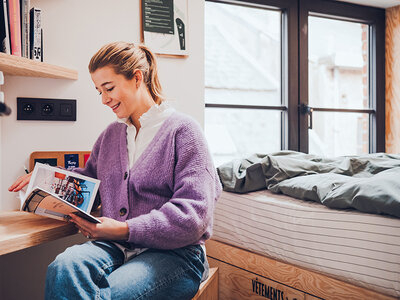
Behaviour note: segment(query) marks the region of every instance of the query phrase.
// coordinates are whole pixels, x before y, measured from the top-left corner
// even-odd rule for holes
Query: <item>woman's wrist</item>
[[[121,222],[122,224],[121,223],[122,227],[121,225],[122,240],[127,241],[129,237],[129,227],[127,223],[128,222]]]

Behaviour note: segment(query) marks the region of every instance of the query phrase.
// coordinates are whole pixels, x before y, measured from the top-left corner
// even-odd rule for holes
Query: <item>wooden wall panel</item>
[[[386,35],[385,39],[386,57],[386,134],[386,152],[391,153],[400,153],[400,5],[386,10]]]

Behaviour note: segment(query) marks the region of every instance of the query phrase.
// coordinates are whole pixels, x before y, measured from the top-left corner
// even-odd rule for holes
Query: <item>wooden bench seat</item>
[[[194,297],[193,296],[192,300],[218,300],[218,268],[210,268],[209,273],[209,277],[202,283],[201,284],[198,291]]]

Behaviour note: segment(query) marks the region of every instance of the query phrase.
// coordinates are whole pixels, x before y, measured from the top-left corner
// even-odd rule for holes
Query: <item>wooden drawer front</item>
[[[315,297],[311,295],[306,294],[305,296],[305,300],[321,300],[321,298]]]
[[[272,279],[276,282],[284,283],[288,286],[295,288],[295,291],[302,291],[305,295],[313,295],[318,299],[341,300],[362,300],[366,299],[381,300],[394,300],[398,298],[388,296],[341,281],[325,275],[282,262],[233,246],[213,240],[208,240],[206,243],[208,257],[213,258],[219,261],[224,261],[229,265],[241,270],[246,270],[263,276]],[[225,275],[220,269],[220,279]],[[315,299],[311,296],[307,296],[307,299]]]
[[[305,296],[303,292],[296,290],[254,274],[230,265],[212,258],[208,258],[210,266],[219,268],[219,299],[224,300],[260,299],[283,300],[305,300]]]

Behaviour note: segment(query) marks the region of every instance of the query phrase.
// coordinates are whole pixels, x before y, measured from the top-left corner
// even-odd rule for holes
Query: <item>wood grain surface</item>
[[[78,71],[59,66],[49,64],[13,55],[9,55],[4,53],[0,53],[0,71],[3,71],[4,74],[21,76],[40,77],[50,78],[65,79],[78,80]]]
[[[73,224],[41,216],[31,213],[19,211],[12,211],[4,212],[0,212],[0,255],[9,253],[20,250],[70,235],[77,233],[77,229]]]
[[[35,151],[37,152],[32,152],[29,159],[29,171],[32,171],[34,167],[35,159],[57,159],[57,166],[65,167],[65,163],[64,156],[66,154],[78,154],[79,158],[79,167],[84,167],[84,156],[85,154],[89,154],[92,152],[88,151]]]
[[[224,274],[232,271],[225,268],[220,264],[215,264],[216,260],[232,266],[250,273],[256,274],[266,279],[308,294],[309,296],[306,295],[306,299],[312,299],[315,297],[326,299],[340,300],[344,299],[348,300],[371,299],[394,300],[395,298],[366,289],[308,270],[272,259],[246,250],[213,240],[206,241],[207,254],[211,261],[210,266],[219,266],[220,288],[220,295],[225,292],[223,286],[235,286],[237,291],[241,286],[242,279],[237,279],[238,277],[243,276],[241,272],[235,272],[235,275]],[[248,292],[251,281],[248,280],[248,285],[245,290]],[[252,298],[241,298],[244,299],[254,299]],[[220,298],[224,300],[230,298]]]
[[[218,300],[218,296],[219,278],[218,268],[210,268],[209,272],[209,276],[206,281],[205,281],[200,285],[199,290],[196,294],[192,299],[193,300]]]
[[[270,280],[250,272],[248,272],[212,258],[209,258],[209,262],[211,266],[216,267],[220,270],[219,285],[219,299],[226,299],[235,300],[250,299],[259,300],[264,299],[304,300],[305,296],[303,292],[291,288],[276,282]]]
[[[386,58],[386,67],[385,65],[386,73],[386,116],[385,120],[386,132],[386,152],[391,153],[400,153],[400,75],[400,5],[386,10],[386,34],[385,38]]]

